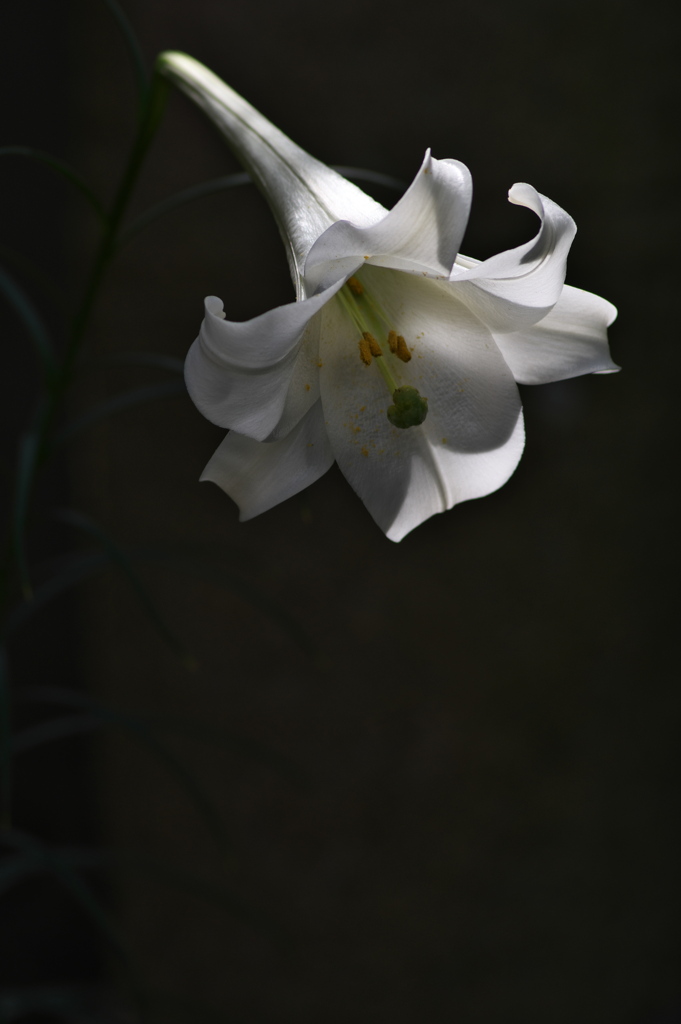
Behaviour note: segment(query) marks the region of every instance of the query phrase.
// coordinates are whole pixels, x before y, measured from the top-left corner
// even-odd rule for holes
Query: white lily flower
[[[457,160],[436,160],[428,153],[411,187],[390,212],[351,183],[303,151],[204,66],[180,52],[161,56],[159,68],[209,113],[266,196],[285,242],[298,300],[243,323],[226,321],[222,302],[213,296],[205,300],[205,320],[186,360],[186,382],[193,401],[208,419],[230,431],[200,477],[215,482],[237,502],[242,520],[258,515],[313,483],[336,462],[385,534],[396,542],[433,514],[496,490],[514,473],[525,441],[517,383],[543,383],[587,373],[616,371],[608,350],[606,330],[617,314],[613,306],[598,296],[564,285],[566,257],[576,229],[571,217],[528,184],[514,184],[509,201],[533,209],[542,223],[533,241],[481,262],[458,255],[472,200],[469,170]]]

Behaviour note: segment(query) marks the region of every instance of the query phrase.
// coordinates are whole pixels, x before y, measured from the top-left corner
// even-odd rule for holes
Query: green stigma
[[[419,425],[425,421],[428,410],[428,399],[421,396],[417,389],[408,385],[404,385],[396,389],[393,393],[394,404],[387,409],[387,416],[390,422],[396,427],[404,429]]]

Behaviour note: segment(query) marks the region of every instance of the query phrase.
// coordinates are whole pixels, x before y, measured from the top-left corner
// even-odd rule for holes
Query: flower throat
[[[386,343],[391,355],[406,364],[412,357],[404,338],[391,328],[386,316],[356,276],[351,276],[338,293],[338,298],[360,333],[359,344],[359,357],[368,368],[374,360],[383,377],[393,399],[393,404],[387,409],[387,417],[392,425],[401,429],[420,425],[427,418],[428,400],[420,395],[417,389],[408,385],[397,386],[387,359],[376,337],[387,333]]]

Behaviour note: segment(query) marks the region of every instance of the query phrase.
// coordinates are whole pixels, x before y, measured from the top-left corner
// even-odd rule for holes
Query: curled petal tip
[[[540,217],[544,216],[544,207],[540,195],[534,187],[527,183],[523,182],[518,182],[513,185],[508,193],[508,201],[513,204],[528,207]]]
[[[222,300],[215,296],[208,296],[204,301],[205,312],[221,319],[225,319],[226,315],[224,311],[224,304]]]

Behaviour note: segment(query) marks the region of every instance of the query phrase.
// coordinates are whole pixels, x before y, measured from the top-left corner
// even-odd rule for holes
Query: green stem
[[[117,248],[118,234],[146,155],[162,116],[169,85],[155,70],[140,111],[138,128],[127,163],[109,213],[105,218],[101,239],[80,305],[74,318],[65,354],[60,363],[52,367],[46,379],[46,392],[36,414],[33,427],[28,434],[33,440],[29,450],[23,441],[19,463],[20,483],[10,537],[0,573],[0,601],[5,604],[9,596],[9,564],[14,561],[19,571],[22,588],[27,595],[30,590],[24,544],[25,525],[37,470],[51,455],[50,437],[60,404],[72,381],[74,370],[101,286]]]
[[[40,466],[49,456],[48,440],[61,399],[70,386],[76,361],[81,349],[99,291],[117,248],[117,236],[145,158],[163,113],[168,87],[167,82],[155,71],[140,118],[138,131],[120,184],[113,201],[80,306],[73,320],[69,342],[55,382],[49,393],[41,414],[38,430],[40,441],[37,459]]]
[[[12,792],[11,777],[11,756],[10,737],[11,733],[9,672],[5,646],[0,643],[0,829],[11,827],[11,796]]]
[[[162,117],[169,85],[155,70],[149,87],[143,91],[137,132],[118,188],[108,215],[103,217],[103,229],[91,272],[86,284],[82,300],[74,318],[64,357],[59,363],[50,359],[40,327],[16,287],[5,288],[31,334],[43,358],[45,391],[31,428],[22,440],[17,471],[17,488],[7,543],[0,567],[0,614],[10,598],[10,572],[13,565],[26,601],[32,597],[25,543],[26,526],[38,468],[50,457],[52,429],[62,400],[72,381],[75,367],[101,286],[117,248],[119,232],[146,155]],[[9,681],[5,647],[0,645],[0,823],[8,825],[11,797],[9,730]],[[115,14],[118,8],[115,1],[108,4]],[[65,172],[60,164],[56,169]]]
[[[143,110],[137,135],[133,145],[130,157],[107,219],[107,223],[81,305],[73,322],[71,337],[62,367],[63,387],[67,385],[86,330],[89,323],[96,297],[117,246],[117,238],[120,227],[147,152],[162,116],[169,87],[168,82],[155,71]]]

